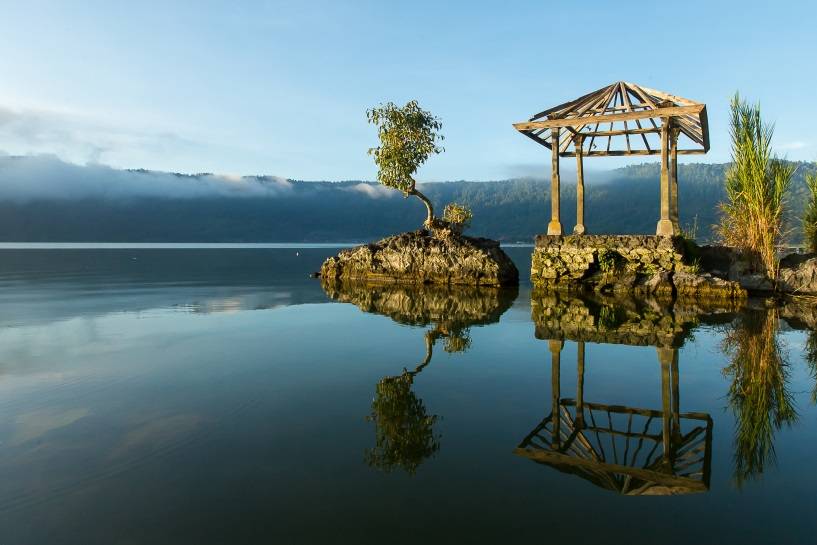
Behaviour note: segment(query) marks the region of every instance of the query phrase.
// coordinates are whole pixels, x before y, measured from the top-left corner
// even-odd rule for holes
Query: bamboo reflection
[[[811,397],[811,401],[813,404],[817,404],[817,330],[811,330],[808,335],[805,348],[805,353],[804,357],[815,383],[812,390]]]
[[[748,311],[740,315],[726,333],[722,348],[731,359],[729,365],[724,368],[724,375],[732,379],[727,398],[736,418],[734,469],[734,480],[740,486],[747,480],[762,474],[765,468],[776,461],[774,445],[775,432],[796,422],[797,416],[789,386],[789,365],[779,339],[779,313],[777,308],[759,311]]]
[[[549,343],[551,355],[551,413],[522,440],[515,453],[563,472],[577,475],[600,487],[626,495],[664,495],[703,492],[709,489],[711,466],[712,418],[706,413],[681,413],[680,408],[678,353],[677,348],[657,347],[661,370],[662,410],[655,410],[585,401],[584,397],[585,377],[585,342],[577,341],[577,399],[561,398],[561,355],[563,341],[552,339]]]

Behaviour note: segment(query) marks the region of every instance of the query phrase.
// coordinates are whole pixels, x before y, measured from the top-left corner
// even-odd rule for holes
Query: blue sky
[[[728,161],[728,98],[737,90],[762,106],[766,119],[776,122],[776,149],[790,159],[817,160],[817,139],[806,114],[817,93],[817,4],[812,2],[684,2],[658,4],[607,2],[340,2],[195,2],[0,1],[0,151],[12,154],[53,154],[75,163],[99,163],[120,167],[232,174],[270,174],[299,179],[374,179],[376,171],[365,150],[375,143],[375,131],[365,123],[365,108],[384,101],[404,102],[414,97],[443,120],[446,154],[432,158],[419,174],[420,180],[490,180],[522,175],[546,175],[547,151],[514,131],[510,123],[527,119],[533,113],[618,80],[626,80],[708,103],[712,148],[704,162]],[[591,159],[586,168],[602,170],[625,164],[627,159]]]

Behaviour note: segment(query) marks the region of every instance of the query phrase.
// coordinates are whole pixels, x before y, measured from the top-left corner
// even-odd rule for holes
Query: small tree
[[[728,245],[738,248],[755,261],[755,265],[763,269],[769,279],[776,279],[778,266],[775,247],[781,242],[784,204],[787,191],[796,168],[774,156],[771,149],[773,126],[762,122],[759,107],[744,102],[737,93],[731,101],[732,164],[726,174],[726,190],[728,201],[721,206],[723,215],[718,229],[722,238]]]
[[[433,154],[439,154],[445,150],[437,144],[445,138],[439,133],[442,127],[441,121],[429,112],[423,110],[414,99],[401,108],[390,102],[367,110],[367,120],[377,126],[380,146],[367,150],[373,156],[378,169],[378,181],[385,186],[399,190],[406,196],[416,196],[423,202],[427,210],[426,227],[432,227],[434,223],[434,209],[432,203],[424,194],[417,190],[414,176],[417,170]]]
[[[805,246],[812,252],[817,252],[817,172],[806,175],[806,181],[810,194],[805,206],[803,221],[803,228],[805,239]]]

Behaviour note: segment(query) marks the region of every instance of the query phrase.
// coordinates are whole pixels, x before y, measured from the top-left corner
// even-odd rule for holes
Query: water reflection
[[[732,301],[717,301],[704,306],[694,303],[587,295],[578,296],[551,292],[534,292],[531,302],[532,319],[535,325],[535,336],[540,339],[564,339],[609,344],[621,344],[635,346],[654,346],[679,347],[689,338],[694,328],[702,322],[713,323],[730,322],[737,310]]]
[[[709,414],[697,412],[680,412],[678,357],[678,348],[658,347],[657,352],[660,365],[662,409],[652,409],[587,401],[584,397],[585,373],[585,342],[577,341],[577,394],[575,399],[561,397],[561,356],[564,340],[549,340],[551,356],[551,411],[521,442],[514,453],[563,472],[579,476],[600,487],[626,495],[673,495],[708,491],[710,482],[713,421]]]
[[[578,297],[555,293],[534,293],[531,306],[536,338],[548,341],[551,354],[551,412],[524,438],[515,451],[519,455],[562,471],[580,476],[600,487],[626,495],[673,495],[708,491],[710,482],[713,420],[707,412],[681,412],[680,401],[678,350],[701,321],[729,321],[736,310],[731,302],[714,303],[704,307],[679,302],[597,296]],[[662,405],[660,409],[585,401],[585,342],[656,347]],[[576,399],[561,397],[561,353],[565,340],[576,341],[578,382]]]
[[[696,326],[718,324],[723,337],[719,348],[728,359],[721,372],[729,380],[726,398],[735,419],[733,458],[733,480],[739,487],[748,479],[759,477],[776,459],[774,444],[776,432],[798,420],[790,383],[789,359],[779,334],[783,321],[792,329],[811,329],[805,344],[804,358],[817,382],[817,309],[805,301],[790,301],[778,308],[752,302],[746,308],[736,309],[728,303],[716,303],[705,306],[645,300],[574,296],[553,293],[533,295],[531,306],[536,338],[549,341],[551,354],[552,390],[551,412],[521,443],[515,453],[567,472],[578,474],[598,485],[625,494],[677,494],[709,489],[712,419],[706,414],[680,412],[678,385],[678,348],[692,338]],[[661,410],[583,402],[585,342],[656,347],[661,367]],[[577,399],[560,398],[560,354],[565,340],[577,342]],[[651,432],[652,421],[661,421],[661,433]],[[810,395],[817,403],[817,384]],[[653,448],[641,448],[652,440]]]
[[[749,310],[739,315],[727,330],[721,347],[731,360],[722,372],[731,379],[728,395],[729,404],[736,418],[734,465],[734,478],[739,487],[746,480],[762,474],[765,466],[775,462],[774,440],[776,431],[795,422],[797,417],[789,384],[789,364],[779,338],[780,321],[778,309]]]
[[[804,358],[808,366],[809,366],[812,378],[815,382],[811,395],[811,401],[813,404],[817,404],[817,331],[811,331],[808,335],[806,342]]]
[[[501,315],[510,307],[517,295],[516,288],[487,288],[447,286],[402,286],[393,284],[379,285],[325,281],[321,284],[329,297],[336,301],[352,303],[366,312],[384,315],[399,323],[430,328],[424,333],[425,357],[411,371],[406,368],[398,375],[385,377],[377,383],[369,421],[375,423],[375,446],[365,452],[365,460],[370,466],[388,472],[399,468],[413,475],[424,461],[434,455],[440,449],[440,437],[433,429],[440,416],[428,414],[425,404],[412,390],[415,377],[432,361],[435,344],[443,339],[445,352],[464,353],[471,347],[470,327],[498,322]]]

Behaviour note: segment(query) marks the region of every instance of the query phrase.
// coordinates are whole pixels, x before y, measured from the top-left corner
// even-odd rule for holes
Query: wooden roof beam
[[[558,113],[570,108],[577,106],[582,103],[593,98],[597,95],[604,94],[608,90],[610,86],[589,93],[571,101],[563,103],[538,113],[531,117],[531,121],[539,118],[553,114],[555,118],[558,114]]]
[[[660,155],[660,150],[639,150],[630,151],[622,150],[598,151],[587,151],[583,152],[583,157],[616,156],[625,156]],[[707,150],[701,149],[680,149],[676,151],[680,155],[694,155],[705,154]],[[562,157],[575,157],[575,152],[565,152],[558,154]]]
[[[598,131],[583,131],[577,134],[584,136],[619,136],[627,134],[634,135],[656,133],[660,133],[660,128],[631,128],[626,130]]]
[[[650,110],[634,112],[627,112],[598,116],[589,116],[580,118],[558,119],[528,122],[523,122],[512,124],[516,129],[521,131],[542,128],[572,127],[577,128],[591,123],[600,122],[604,123],[628,120],[656,118],[659,117],[674,117],[684,115],[698,115],[704,108],[704,104],[697,104],[695,105],[659,108],[655,110]]]

